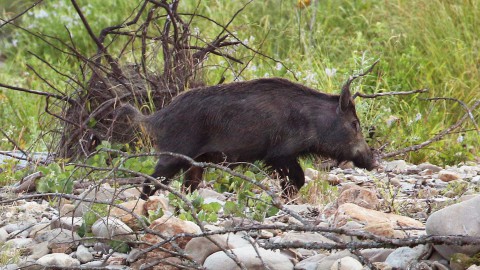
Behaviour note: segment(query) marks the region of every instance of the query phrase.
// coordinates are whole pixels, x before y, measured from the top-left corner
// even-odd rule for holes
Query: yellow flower
[[[304,8],[308,7],[311,3],[311,1],[309,0],[298,0],[297,5],[297,7],[302,8]]]

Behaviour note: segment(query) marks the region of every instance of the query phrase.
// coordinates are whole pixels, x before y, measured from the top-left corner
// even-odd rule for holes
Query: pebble
[[[93,256],[90,252],[85,246],[81,245],[80,244],[77,248],[76,253],[76,257],[82,264],[93,261]]]

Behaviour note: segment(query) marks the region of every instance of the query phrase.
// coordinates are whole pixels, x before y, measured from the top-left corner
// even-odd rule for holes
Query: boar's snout
[[[365,143],[361,145],[363,146],[353,150],[355,151],[354,156],[352,160],[355,166],[362,168],[364,168],[370,171],[378,167],[380,165],[379,164],[376,157],[374,156],[373,152],[368,146],[365,141]]]

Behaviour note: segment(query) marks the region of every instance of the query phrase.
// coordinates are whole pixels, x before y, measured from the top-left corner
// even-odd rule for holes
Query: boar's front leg
[[[275,171],[277,171],[281,179],[281,184],[283,191],[283,195],[287,197],[291,197],[297,193],[299,189],[303,186],[305,182],[305,178],[304,173],[301,167],[296,158],[278,158],[267,162],[267,165],[271,166]]]
[[[171,156],[167,156],[163,155],[165,156],[160,156],[155,168],[154,172],[151,176],[155,178],[164,178],[161,183],[168,185],[171,180],[171,178],[175,176],[179,171],[183,169],[187,169],[189,165],[188,162],[180,158]],[[148,178],[144,183],[141,196],[140,197],[145,200],[150,196],[152,196],[160,187],[155,184],[153,190],[150,184],[151,182]]]

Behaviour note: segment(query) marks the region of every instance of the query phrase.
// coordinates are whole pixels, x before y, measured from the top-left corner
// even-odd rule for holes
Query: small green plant
[[[11,264],[18,263],[20,259],[22,250],[21,249],[13,248],[11,245],[3,243],[4,244],[0,244],[0,266],[4,266],[8,264]]]
[[[108,206],[109,205],[105,204],[93,203],[89,211],[85,212],[83,215],[83,222],[77,232],[81,237],[88,236],[92,236],[91,232],[91,228],[92,226],[99,218],[107,216],[108,212]]]
[[[4,163],[0,163],[0,186],[3,186],[11,184],[17,182],[24,177],[31,173],[31,169],[30,168],[18,169],[18,165],[20,161],[17,159],[7,159],[2,161]]]
[[[199,195],[197,191],[194,191],[193,193],[186,195],[187,199],[191,202],[195,210],[200,221],[204,221],[212,223],[218,221],[218,213],[221,208],[221,204],[217,202],[213,202],[206,204],[204,203],[204,199]],[[190,209],[186,206],[185,202],[178,197],[171,193],[169,195],[170,204],[178,209],[178,217],[182,219],[191,221],[195,221],[192,216]]]
[[[466,192],[469,188],[469,183],[465,181],[461,180],[456,180],[458,181],[452,181],[448,183],[446,188],[440,191],[440,194],[443,195],[450,194],[450,196],[460,196]]]
[[[330,185],[326,179],[329,175],[324,172],[320,171],[319,176],[308,183],[300,189],[299,194],[300,194],[299,198],[304,202],[309,203],[315,205],[321,204],[325,205],[331,202],[335,201],[338,196],[338,187]]]
[[[43,193],[53,192],[56,193],[71,193],[73,190],[73,181],[72,174],[75,168],[74,165],[65,165],[60,162],[54,162],[44,167],[38,167],[38,170],[43,173],[43,177],[38,180],[36,187],[37,191]]]

